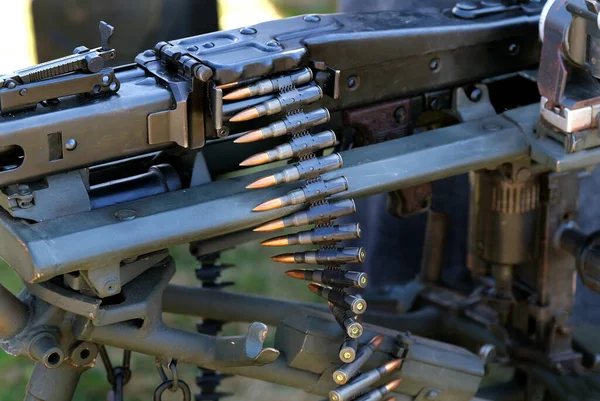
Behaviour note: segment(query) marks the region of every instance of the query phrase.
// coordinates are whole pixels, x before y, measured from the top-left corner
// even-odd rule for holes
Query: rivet
[[[122,221],[126,221],[135,219],[136,217],[136,212],[133,210],[128,209],[124,209],[116,212],[115,215],[116,218]]]
[[[68,151],[72,151],[76,149],[77,147],[77,142],[75,139],[71,138],[72,139],[68,139],[65,143],[65,149]]]
[[[104,75],[102,78],[102,84],[107,86],[110,81],[110,77],[108,75]]]
[[[192,46],[189,46],[185,49],[188,51],[197,51],[198,49],[198,47],[194,45],[190,45]]]
[[[214,48],[215,46],[216,45],[212,42],[206,42],[201,45],[205,48]]]
[[[318,15],[314,15],[315,14],[311,15],[307,15],[303,17],[304,21],[309,22],[320,22],[321,20],[321,19]]]
[[[248,27],[244,27],[239,30],[240,33],[244,35],[252,35],[257,33],[257,30],[254,28]]]
[[[430,61],[429,66],[430,70],[435,71],[437,71],[439,68],[439,59],[435,58]]]

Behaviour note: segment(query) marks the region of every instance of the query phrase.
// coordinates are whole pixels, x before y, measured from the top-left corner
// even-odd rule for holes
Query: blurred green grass
[[[291,279],[284,274],[286,267],[270,261],[269,257],[281,250],[272,248],[262,248],[255,243],[245,244],[222,253],[221,262],[236,264],[235,268],[228,269],[224,272],[222,280],[236,283],[226,291],[241,292],[311,302],[323,302],[320,298],[307,290],[305,282]],[[273,400],[285,397],[291,400],[311,400],[315,398],[301,391],[243,378],[236,377],[225,381],[221,387],[221,391],[234,392],[236,395],[226,400]],[[0,398],[4,401],[22,401],[28,379],[34,363],[26,359],[13,357],[0,352]],[[126,386],[126,401],[146,401],[152,399],[153,390],[160,382],[154,366],[153,358],[149,356],[134,354],[132,360],[133,373],[131,382]],[[99,360],[96,366],[84,374],[74,398],[75,401],[105,401],[109,388],[102,363]],[[194,274],[194,269],[198,264],[188,251],[187,244],[169,250],[177,263],[177,272],[171,283],[194,286],[199,284]],[[15,272],[6,263],[0,262],[0,282],[15,294],[24,287]],[[165,322],[172,326],[188,330],[194,330],[198,319],[170,314],[164,314]],[[196,391],[194,379],[198,370],[192,366],[180,365],[181,377]],[[231,323],[224,326],[223,335],[243,334],[246,330],[247,324]],[[113,364],[119,364],[121,359],[121,351],[114,349],[109,350]],[[272,346],[274,330],[271,330],[266,342],[268,346]],[[178,399],[176,393],[174,399]]]

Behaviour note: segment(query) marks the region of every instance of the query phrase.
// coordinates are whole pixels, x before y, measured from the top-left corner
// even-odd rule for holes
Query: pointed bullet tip
[[[239,100],[247,98],[252,96],[250,89],[246,88],[241,88],[243,89],[238,89],[231,92],[224,96],[223,95],[223,100]]]
[[[271,257],[271,260],[275,262],[284,263],[294,263],[294,255],[290,253],[286,254],[282,254]]]
[[[311,291],[316,294],[319,294],[319,287],[318,285],[313,283],[306,284],[310,291]]]
[[[398,359],[387,362],[388,363],[384,364],[384,368],[386,372],[390,372],[398,368],[402,365],[403,361],[403,359]]]
[[[287,236],[279,236],[281,237],[277,237],[266,240],[262,242],[261,243],[262,246],[285,246],[289,244],[289,241],[287,240]]]
[[[283,219],[278,219],[273,221],[272,221],[255,228],[253,231],[258,232],[262,232],[271,231],[279,229],[284,228],[284,224]]]
[[[246,188],[249,189],[265,188],[274,185],[278,184],[274,175],[270,176],[264,177],[248,185]]]
[[[303,280],[304,278],[304,271],[302,270],[288,270],[290,271],[286,271],[285,274],[293,278]]]
[[[258,111],[255,106],[251,108],[247,109],[240,112],[234,115],[230,120],[232,122],[239,122],[251,120],[259,117],[260,116]]]
[[[395,389],[401,383],[402,379],[398,379],[393,381],[392,381],[385,385],[386,389],[389,391],[391,391]]]
[[[260,153],[259,153],[249,157],[240,163],[240,166],[254,166],[263,164],[267,163],[271,161],[269,157],[267,152],[262,152]]]
[[[385,337],[381,334],[374,337],[373,338],[370,342],[374,344],[376,348],[379,347],[382,342],[384,338]]]
[[[261,130],[254,130],[249,132],[234,140],[234,143],[249,143],[257,141],[264,139],[264,136]]]
[[[280,198],[276,198],[264,202],[256,206],[253,210],[254,211],[266,211],[275,209],[279,208],[283,206],[283,203]]]

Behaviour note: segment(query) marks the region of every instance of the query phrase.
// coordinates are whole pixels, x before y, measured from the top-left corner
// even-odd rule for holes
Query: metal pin
[[[342,327],[348,337],[353,338],[359,338],[363,332],[363,328],[361,324],[355,320],[350,311],[338,307],[329,301],[329,305],[333,315],[338,324]]]
[[[399,368],[402,365],[403,359],[398,359],[389,362],[379,367],[359,375],[349,383],[329,392],[329,397],[330,401],[347,401],[364,392],[372,385],[380,380],[385,375]]]
[[[333,380],[339,385],[345,384],[348,380],[354,376],[380,346],[384,338],[384,335],[377,335],[370,340],[368,344],[361,348],[358,352],[354,361],[343,365],[333,373]]]
[[[275,92],[286,87],[305,84],[311,81],[313,77],[313,74],[310,68],[304,68],[300,70],[277,78],[264,79],[246,87],[235,90],[223,97],[224,100],[239,100],[254,96],[259,96]]]
[[[326,300],[336,306],[342,309],[346,309],[357,315],[365,312],[367,308],[367,303],[363,298],[346,293],[342,291],[336,290],[316,284],[312,283],[307,285],[312,292],[319,295]]]
[[[246,188],[250,189],[259,188],[263,188],[283,183],[288,183],[306,179],[314,178],[326,172],[334,170],[341,167],[343,163],[342,157],[338,152],[333,154],[319,158],[313,158],[299,162],[292,167],[285,169],[280,172],[260,179],[248,185]]]
[[[277,137],[302,131],[325,123],[329,121],[330,117],[329,111],[325,108],[318,108],[308,112],[302,111],[285,117],[281,120],[277,121],[257,130],[251,131],[234,140],[235,143],[248,143],[273,137]]]
[[[303,231],[293,234],[271,238],[262,242],[261,245],[266,246],[277,246],[300,245],[322,244],[331,243],[359,238],[360,238],[361,234],[360,224],[356,223],[350,224],[338,225],[322,227],[318,227],[312,230]]]
[[[322,98],[323,94],[322,90],[317,84],[311,84],[301,88],[282,93],[273,99],[244,110],[231,117],[230,122],[237,122],[248,121],[259,117],[271,115],[284,111],[290,110],[301,106],[310,104]]]
[[[342,344],[339,351],[339,356],[340,360],[344,363],[349,363],[355,360],[358,344],[358,339],[356,338],[346,337],[345,341]]]
[[[355,202],[351,199],[341,200],[341,201],[326,203],[319,205],[310,207],[308,210],[300,211],[286,217],[271,221],[260,226],[253,230],[258,232],[269,231],[290,227],[296,227],[315,223],[316,224],[323,223],[336,218],[356,212]]]
[[[284,160],[289,158],[302,156],[333,146],[336,141],[336,135],[332,130],[328,130],[312,135],[306,135],[295,138],[288,142],[278,146],[273,149],[253,155],[241,162],[239,166],[253,166],[260,165],[275,161]]]
[[[318,181],[310,183],[302,188],[288,192],[287,194],[281,197],[272,199],[262,203],[255,207],[252,211],[263,211],[275,209],[291,205],[303,204],[326,198],[326,197],[348,190],[348,183],[344,176],[327,181]]]
[[[379,401],[383,399],[387,394],[395,389],[401,383],[402,379],[398,379],[388,383],[385,385],[375,389],[354,400],[357,401]]]
[[[319,269],[317,270],[292,270],[285,272],[289,276],[298,279],[315,282],[333,287],[346,287],[365,288],[368,283],[368,278],[367,273],[351,271],[344,271],[340,269]]]

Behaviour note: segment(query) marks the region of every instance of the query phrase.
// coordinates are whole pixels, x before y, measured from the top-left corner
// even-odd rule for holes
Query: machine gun
[[[594,101],[598,91],[595,74],[596,1],[556,1],[546,5],[543,47],[538,38],[539,2],[460,2],[451,10],[423,9],[401,12],[303,16],[161,43],[137,56],[135,63],[110,69],[103,64],[117,53],[108,44],[114,28],[101,22],[101,47],[76,49],[72,55],[0,77],[0,253],[26,284],[18,298],[0,286],[0,335],[5,352],[37,361],[26,392],[26,401],[70,401],[81,375],[100,355],[108,369],[115,400],[122,400],[131,351],[156,356],[163,383],[155,390],[156,401],[166,389],[181,389],[185,400],[191,397],[189,387],[177,376],[176,361],[201,366],[210,375],[198,382],[219,381],[217,371],[269,381],[328,396],[331,401],[380,400],[392,392],[400,400],[468,400],[475,396],[486,368],[494,364],[511,365],[530,379],[528,393],[541,389],[556,397],[555,375],[593,373],[596,363],[594,348],[575,340],[567,319],[572,308],[576,271],[592,289],[598,286],[596,235],[586,236],[574,223],[578,213],[579,174],[600,162]],[[362,236],[358,224],[334,224],[333,219],[355,212],[353,198],[388,192],[390,212],[399,217],[428,212],[426,247],[420,278],[402,290],[404,301],[367,311],[367,302],[355,292],[367,286],[366,274],[341,267],[365,260],[365,248],[338,246],[339,242]],[[329,307],[220,292],[218,252],[248,241],[262,241],[265,246],[311,245],[318,249],[274,256],[276,262],[321,265],[321,269],[288,271],[290,277],[314,282],[308,287],[328,301]],[[472,177],[468,265],[477,285],[469,295],[445,286],[441,277],[445,217],[431,208],[431,181],[464,173]],[[185,243],[204,265],[197,273],[205,288],[168,285],[176,267],[166,248]],[[164,325],[162,311],[199,316],[209,322],[196,334]],[[246,336],[215,336],[222,321],[251,322]],[[112,369],[104,346],[126,349],[123,367]],[[277,326],[275,348],[263,348],[268,325]],[[276,237],[274,230],[314,225],[314,229]],[[231,176],[241,165],[265,167]],[[161,366],[170,366],[171,380]]]

